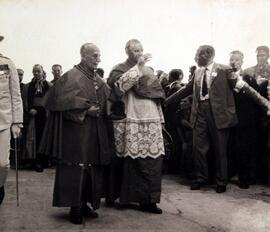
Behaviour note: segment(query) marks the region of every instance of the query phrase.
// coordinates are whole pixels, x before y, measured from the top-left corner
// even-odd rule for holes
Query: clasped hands
[[[87,111],[87,115],[94,117],[98,117],[100,113],[100,109],[98,105],[94,105],[90,107]]]

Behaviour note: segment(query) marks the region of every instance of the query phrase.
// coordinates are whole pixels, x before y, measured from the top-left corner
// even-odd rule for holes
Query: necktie
[[[207,95],[208,94],[207,79],[206,73],[207,69],[208,68],[205,68],[203,77],[202,90],[202,95],[203,97]]]

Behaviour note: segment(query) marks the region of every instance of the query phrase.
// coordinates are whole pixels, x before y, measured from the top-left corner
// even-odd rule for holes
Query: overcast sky
[[[115,64],[125,61],[126,57],[124,49],[126,41],[132,38],[137,38],[142,42],[145,52],[152,53],[153,59],[149,64],[155,69],[161,69],[167,72],[173,68],[182,68],[187,76],[189,66],[194,65],[194,55],[199,45],[206,44],[214,45],[216,51],[216,61],[227,65],[229,52],[237,49],[244,52],[245,56],[244,68],[256,64],[255,48],[260,45],[270,45],[270,0],[264,0],[139,0],[135,1],[131,0],[0,0],[0,34],[5,36],[5,40],[0,43],[0,52],[13,60],[17,66],[25,70],[24,82],[31,81],[33,65],[38,63],[44,66],[48,80],[52,80],[51,65],[57,62],[63,66],[64,71],[68,70],[80,61],[79,49],[84,42],[94,42],[101,50],[101,61],[100,65],[105,71],[105,77]]]

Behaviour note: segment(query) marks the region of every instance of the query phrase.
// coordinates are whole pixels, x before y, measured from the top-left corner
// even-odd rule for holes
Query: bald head
[[[82,62],[86,64],[88,67],[96,69],[101,60],[100,59],[100,51],[98,47],[95,44],[91,43],[87,43],[82,45],[80,51]]]

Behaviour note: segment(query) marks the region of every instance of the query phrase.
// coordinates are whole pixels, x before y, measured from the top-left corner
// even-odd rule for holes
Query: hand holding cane
[[[11,126],[13,127],[11,128],[15,143],[15,161],[16,177],[16,192],[17,208],[19,205],[19,189],[18,172],[18,146],[17,148],[18,141],[18,137],[20,137],[21,133],[21,125],[19,124],[15,124]]]

